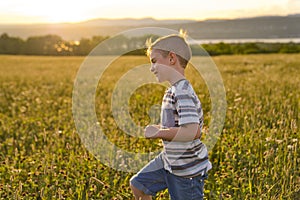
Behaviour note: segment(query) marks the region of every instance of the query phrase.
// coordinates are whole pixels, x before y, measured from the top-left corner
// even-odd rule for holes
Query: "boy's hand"
[[[144,133],[146,138],[155,138],[155,136],[158,132],[160,130],[159,127],[160,126],[154,125],[149,125],[145,127]]]

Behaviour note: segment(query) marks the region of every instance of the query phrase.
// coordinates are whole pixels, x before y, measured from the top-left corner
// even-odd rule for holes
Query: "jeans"
[[[204,181],[207,177],[207,174],[194,177],[190,178],[180,177],[175,175],[164,169],[160,155],[159,155],[134,176],[131,179],[131,184],[146,194],[150,195],[155,196],[157,192],[161,191],[167,188],[169,192],[171,200],[186,200],[203,199],[204,193]]]

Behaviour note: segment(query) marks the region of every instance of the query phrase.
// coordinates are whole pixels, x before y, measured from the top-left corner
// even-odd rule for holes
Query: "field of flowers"
[[[85,57],[2,56],[0,61],[0,199],[133,199],[128,183],[133,173],[118,171],[107,166],[87,150],[77,132],[72,113],[72,92],[77,71]],[[205,199],[300,199],[300,95],[299,91],[300,81],[300,54],[270,54],[268,55],[248,55],[218,56],[213,58],[222,76],[226,93],[227,106],[225,123],[221,136],[210,153],[210,159],[213,165],[205,185]],[[97,89],[95,107],[99,124],[110,142],[122,149],[134,152],[142,151],[146,152],[160,150],[161,142],[132,137],[123,132],[115,122],[110,108],[112,92],[116,83],[126,71],[137,65],[147,62],[147,58],[142,56],[124,56],[115,61],[104,73]],[[129,102],[131,119],[142,127],[151,122],[148,113],[152,105],[160,104],[165,87],[156,83],[140,86],[132,95]],[[210,119],[210,96],[204,81],[195,73],[195,69],[189,66],[186,75],[191,82],[202,103],[205,115],[204,137],[208,131]],[[157,194],[157,199],[168,199],[168,191]],[[107,152],[118,161],[117,152]]]

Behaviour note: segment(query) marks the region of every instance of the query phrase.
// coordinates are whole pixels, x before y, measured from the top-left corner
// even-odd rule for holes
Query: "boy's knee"
[[[142,191],[137,188],[130,182],[130,187],[132,191],[135,198],[136,199],[140,199],[151,200],[152,198],[152,197],[146,194]]]
[[[143,192],[137,188],[130,182],[130,187],[134,194],[142,194]]]

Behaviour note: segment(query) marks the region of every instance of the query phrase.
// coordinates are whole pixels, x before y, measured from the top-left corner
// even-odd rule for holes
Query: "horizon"
[[[51,25],[66,24],[70,24],[70,25],[74,24],[78,24],[92,21],[101,20],[139,20],[152,19],[156,21],[172,20],[174,21],[178,20],[179,21],[196,21],[201,22],[201,21],[226,20],[248,19],[252,18],[269,17],[284,17],[296,15],[300,15],[300,12],[296,13],[292,13],[284,15],[278,15],[280,14],[274,15],[260,15],[251,17],[243,17],[223,18],[216,18],[218,17],[212,18],[208,18],[197,20],[198,19],[184,18],[166,18],[146,17],[136,18],[132,17],[114,18],[106,18],[102,17],[96,18],[91,18],[86,20],[74,22],[43,22],[29,23],[31,22],[25,23],[10,23],[12,24],[5,23],[1,23],[1,19],[0,21],[0,25],[4,26],[8,25],[7,26],[13,25],[11,26],[18,25]]]
[[[246,1],[230,0],[225,2],[220,0],[213,0],[209,2],[202,3],[198,0],[187,0],[183,2],[179,2],[175,3],[170,0],[163,1],[155,0],[148,2],[141,3],[135,0],[125,2],[118,0],[112,0],[108,2],[102,2],[91,0],[86,0],[84,3],[80,2],[51,0],[51,2],[44,2],[32,0],[25,1],[18,0],[2,1],[0,4],[0,24],[6,25],[46,24],[74,24],[99,19],[115,20],[124,19],[139,19],[152,18],[156,20],[193,20],[197,21],[248,18],[266,16],[286,16],[300,13],[300,0],[271,0],[259,1],[261,0]]]

